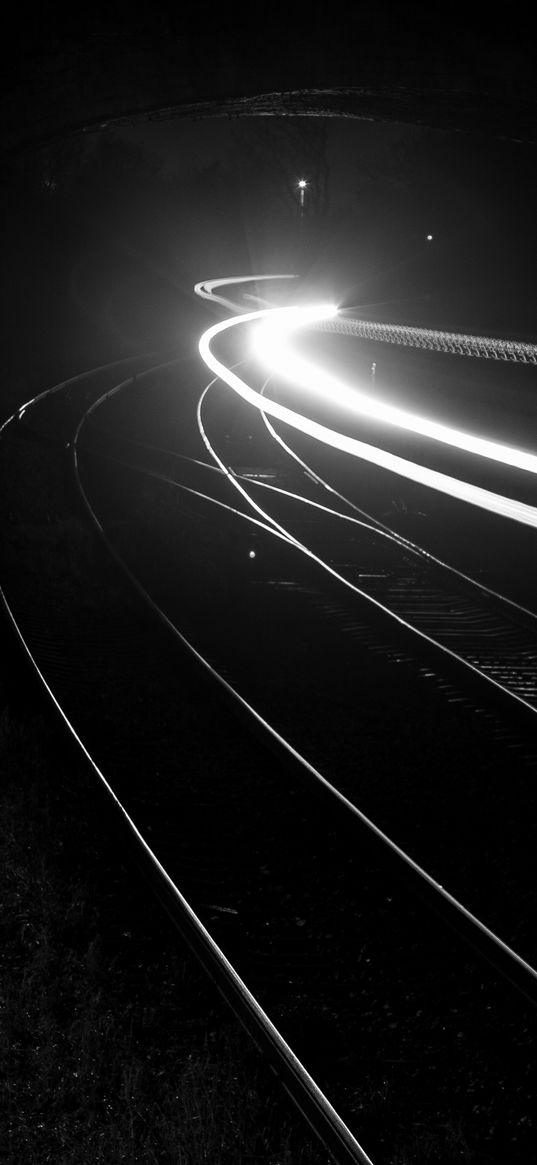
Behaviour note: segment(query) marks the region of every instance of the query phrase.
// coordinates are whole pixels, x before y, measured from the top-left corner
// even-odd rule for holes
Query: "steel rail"
[[[327,482],[320,474],[305,462],[281,437],[263,412],[262,419],[270,435],[281,447],[286,454],[299,465],[307,476],[361,517],[357,517],[329,507],[310,498],[285,490],[271,482],[256,479],[244,472],[234,472],[234,476],[241,481],[249,482],[257,487],[289,497],[346,521],[354,523],[361,528],[370,530],[398,545],[406,552],[420,559],[426,564],[434,564],[483,595],[489,597],[537,625],[537,612],[512,599],[449,563],[395,530],[357,505]],[[121,443],[177,461],[183,461],[223,477],[227,475],[218,465],[196,459],[172,449],[156,445],[130,437],[120,436]],[[139,466],[114,457],[115,462],[142,472]],[[148,476],[163,477],[160,473],[147,470]],[[169,483],[185,489],[180,482],[167,479]],[[269,382],[268,377],[260,392],[262,396]],[[108,431],[100,427],[100,433]],[[207,494],[207,500],[213,500]]]
[[[404,551],[412,554],[427,563],[431,563],[450,573],[456,578],[495,600],[512,608],[518,613],[537,623],[537,613],[464,572],[408,538],[395,531],[389,526],[360,507],[331,485],[300,457],[283,439],[265,413],[262,413],[264,423],[269,433],[289,457],[297,463],[305,473],[328,492],[336,497],[356,513],[366,519],[378,533],[399,544]],[[270,380],[269,376],[261,389],[262,396]]]
[[[422,468],[388,455],[378,458],[379,451],[352,440],[345,441],[341,435],[316,424],[286,408],[270,401],[264,407],[263,394],[255,391],[211,354],[210,340],[234,325],[250,320],[269,317],[274,313],[264,311],[238,316],[208,329],[200,340],[200,352],[207,365],[244,399],[258,408],[265,418],[265,411],[314,437],[319,437],[333,447],[350,451],[369,460],[421,481],[423,475]],[[513,702],[517,715],[534,717],[536,711],[535,702],[528,699],[528,686],[525,682],[518,685],[519,691],[504,682],[506,673],[501,664],[495,668],[481,667],[480,651],[461,653],[430,635],[426,627],[420,628],[382,599],[382,593],[377,597],[357,586],[295,539],[296,545],[345,586],[364,597],[380,611],[384,612],[427,642],[434,651],[439,651],[444,657],[444,666],[464,667],[470,672],[470,682],[490,684],[490,698],[501,702],[506,698]],[[478,501],[471,497],[475,503],[499,513],[509,513],[509,500],[480,490]],[[254,510],[266,520],[270,517],[257,504],[240,484],[235,474],[231,474],[211,448],[212,456],[223,471],[228,473],[231,484],[247,499]],[[458,496],[464,496],[464,483],[434,473],[433,486]],[[531,507],[517,506],[517,520],[535,524],[536,511]],[[209,449],[201,422],[198,405],[198,422],[203,439]]]
[[[220,948],[161,863],[86,747],[55,695],[34,657],[11,608],[4,590],[0,584],[0,601],[17,639],[50,700],[72,738],[80,750],[133,844],[135,858],[167,913],[250,1036],[267,1058],[283,1086],[308,1123],[339,1165],[374,1165],[371,1159],[276,1027]],[[24,411],[41,399],[91,375],[86,372],[43,392],[25,404]],[[75,468],[75,479],[84,500],[85,496],[76,469],[77,460],[76,445],[80,424],[73,443],[73,464]],[[104,394],[106,399],[133,382],[131,377]],[[119,361],[92,371],[99,372],[125,362]],[[18,410],[0,427],[0,433],[17,414]],[[159,370],[178,361],[172,360],[156,366]],[[94,519],[108,546],[112,549],[99,523]]]
[[[395,859],[399,861],[421,887],[431,892],[435,910],[442,904],[448,923],[478,952],[533,1003],[537,1001],[537,970],[481,921],[386,834],[301,754],[211,665],[178,628],[151,596],[113,545],[92,506],[82,484],[79,470],[78,443],[84,425],[88,417],[115,393],[128,387],[132,382],[127,380],[95,400],[79,422],[71,447],[74,473],[80,495],[86,510],[112,556],[128,578],[136,591],[157,617],[220,688],[250,729],[254,729],[268,746],[289,766],[302,777],[313,778],[317,787],[341,808],[365,826]],[[147,369],[138,379],[151,375],[152,369]],[[215,377],[208,388],[219,378]]]
[[[139,864],[169,916],[240,1021],[276,1070],[284,1087],[313,1130],[337,1161],[343,1165],[373,1165],[372,1161],[268,1016],[194,911],[153,851],[87,749],[56,697],[34,657],[15,618],[4,592],[0,586],[2,605],[20,644],[60,718],[83,755],[134,845]]]
[[[103,775],[95,764],[56,700],[44,677],[37,666],[9,608],[7,613],[26,652],[45,688],[100,781],[109,798],[111,807],[118,813],[132,841],[137,859],[142,865],[164,907],[239,1018],[252,1036],[252,1028],[260,1018],[261,1023],[253,1037],[281,1076],[283,1071],[286,1079],[281,1081],[294,1102],[338,1161],[370,1162],[369,1158],[345,1125],[335,1128],[332,1121],[326,1129],[327,1112],[325,1103],[330,1104],[261,1009],[259,1014],[256,1007],[257,1002],[240,979],[159,862]],[[302,1068],[311,1083],[305,1093]],[[126,388],[134,382],[130,378],[122,383]],[[73,444],[73,464],[76,464],[76,446]],[[2,591],[2,605],[7,605]]]
[[[483,627],[474,614],[458,609],[454,612],[450,605],[447,610],[440,606],[441,593],[433,589],[430,593],[422,590],[416,614],[428,613],[428,621],[434,621],[437,635],[452,636],[460,639],[462,624],[466,635],[475,634],[474,649],[480,651],[479,670],[485,679],[486,674],[482,669],[487,665],[497,673],[503,675],[506,683],[511,682],[510,693],[515,682],[524,689],[530,687],[530,682],[535,673],[535,666],[528,664],[513,663],[519,655],[513,655],[514,647],[512,643],[506,656],[504,648],[501,655],[498,648],[488,661],[483,662],[483,635],[488,636],[487,641],[509,632],[498,623],[494,626]],[[292,536],[286,535],[272,525],[211,495],[187,485],[164,472],[159,472],[108,452],[85,448],[85,453],[91,457],[101,459],[151,480],[184,492],[232,514],[237,518],[296,549]],[[397,543],[387,532],[371,524],[329,508],[313,500],[280,488],[264,481],[254,481],[253,484],[269,491],[302,503],[325,514],[351,523],[368,532],[372,532]],[[504,599],[506,606],[510,605],[523,614],[533,614],[517,604]],[[252,484],[252,479],[246,474],[235,473],[236,480]],[[487,595],[487,589],[462,574],[463,581],[472,583]],[[210,466],[200,462],[203,467],[221,473],[217,466]],[[497,600],[503,597],[491,590],[490,595]],[[407,607],[405,611],[407,620],[411,618],[412,612]],[[412,601],[416,603],[418,596],[412,588]],[[482,612],[480,620],[490,618],[488,613]],[[452,603],[449,594],[444,603]]]
[[[97,366],[93,369],[75,375],[39,393],[22,404],[0,424],[0,435],[2,435],[9,424],[17,418],[21,420],[27,410],[42,400],[74,385],[87,378],[134,361],[153,358],[156,353],[148,352],[135,357],[131,356],[122,358],[102,365]]]
[[[335,579],[346,588],[371,604],[376,611],[394,621],[402,631],[416,636],[443,661],[444,668],[466,669],[472,682],[483,683],[490,688],[490,699],[495,699],[503,703],[507,700],[512,701],[513,707],[524,718],[530,717],[530,723],[537,714],[537,707],[522,696],[508,688],[473,662],[412,623],[381,600],[349,580],[297,538],[293,536],[254,501],[246,489],[240,483],[237,476],[228,468],[213,449],[205,432],[201,417],[201,409],[204,397],[220,377],[218,373],[203,392],[198,405],[198,424],[203,441],[216,462],[227,476],[233,487],[243,496],[254,511],[266,521],[272,522],[275,528],[290,538],[294,546],[323,569],[329,576]]]

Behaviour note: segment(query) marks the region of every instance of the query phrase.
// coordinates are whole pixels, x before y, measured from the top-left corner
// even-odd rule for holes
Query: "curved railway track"
[[[365,551],[370,559],[359,570],[347,561],[344,574],[331,568],[328,575],[347,586],[354,573],[364,576],[360,586],[350,585],[351,594],[374,603],[373,614],[361,604],[359,619],[333,600],[342,594],[315,594],[315,616],[327,623],[329,635],[343,631],[353,646],[400,665],[421,658],[414,676],[436,687],[450,705],[460,703],[475,724],[477,712],[484,718],[489,755],[500,740],[509,749],[519,750],[523,769],[528,776],[534,769],[532,693],[533,677],[528,663],[535,651],[535,619],[514,603],[502,603],[501,597],[405,543],[368,523],[351,519],[341,525],[352,532],[350,554],[364,556],[364,542],[356,548],[356,532],[366,535]],[[257,684],[258,698],[253,701],[268,722],[279,726],[282,734],[293,741],[293,717],[300,714],[295,705],[286,719],[277,687],[260,689]],[[172,468],[184,474],[184,461],[168,453],[169,475],[149,470],[146,460],[161,456],[156,450],[145,450],[145,467],[141,471],[152,479],[157,489],[182,490],[210,501],[209,495],[181,482]],[[217,658],[219,672],[229,676],[229,663],[237,653],[224,628],[218,645],[213,622],[209,639],[205,638],[205,651]],[[226,480],[251,487],[254,482],[275,493],[278,502],[294,503],[296,524],[296,493],[258,479],[269,475],[237,471]],[[346,774],[320,750],[314,727],[310,725],[306,754],[314,765],[320,754],[335,776],[339,790]],[[240,658],[241,672],[235,667],[235,687],[247,697],[256,690],[256,661],[246,666]],[[312,537],[325,546],[330,536],[325,507],[314,502],[314,516],[321,519],[319,532],[316,526]],[[285,542],[281,522],[271,532],[269,514],[256,512],[257,531],[266,539],[269,532]],[[213,497],[213,503],[245,521],[248,515]],[[395,628],[385,621],[386,598],[391,599]],[[470,654],[479,650],[490,670],[480,669]],[[485,781],[480,791],[474,791],[474,802],[488,793]],[[204,477],[207,490],[207,466],[199,465],[195,472]],[[449,869],[439,870],[443,884],[449,884]],[[347,749],[357,748],[356,735],[347,742]],[[155,594],[159,588],[153,577],[148,585]],[[298,550],[302,545],[291,538],[289,545]],[[181,620],[181,608],[175,608],[175,620]],[[351,717],[353,693],[347,695]],[[348,787],[344,790],[355,799],[356,793]],[[518,730],[512,726],[519,712]],[[488,644],[495,642],[494,656]],[[312,542],[311,521],[307,532]],[[392,596],[400,602],[398,610]],[[512,657],[516,666],[508,667]]]
[[[272,480],[268,482],[262,471],[222,462],[210,441],[201,422],[202,399],[198,416],[202,433],[210,455],[239,490],[242,498],[266,521],[278,528],[306,553],[314,555],[319,563],[344,585],[399,622],[401,627],[422,637],[428,647],[444,653],[457,666],[467,666],[478,679],[491,683],[502,696],[511,697],[530,711],[537,710],[537,615],[457,570],[384,527],[368,515],[356,517],[357,505],[338,494],[339,511],[319,503],[319,485],[333,494],[334,490],[279,437],[273,425],[265,418],[268,431],[302,470],[300,495],[284,487],[285,469],[277,473],[272,466]],[[318,530],[307,546],[292,532],[304,522],[297,514],[297,502],[314,507]],[[330,560],[323,556],[322,546],[330,546]],[[278,515],[287,507],[288,514],[283,525]]]
[[[15,546],[6,582],[6,599],[34,659],[70,723],[85,743],[142,849],[146,827],[158,839],[159,881],[177,909],[177,883],[186,885],[203,925],[230,954],[293,1046],[297,1045],[344,1117],[337,1117],[313,1081],[307,1101],[302,1070],[290,1052],[298,1103],[339,1160],[369,1160],[354,1136],[374,1126],[372,1114],[390,1072],[388,1108],[401,1104],[399,1136],[431,1108],[418,1094],[425,1077],[418,1065],[424,1054],[430,1076],[432,1056],[422,1015],[429,1015],[445,1055],[456,1026],[472,1026],[474,1069],[480,1041],[490,1039],[486,1008],[501,1016],[502,1038],[526,1057],[528,1022],[524,999],[535,994],[532,968],[465,912],[394,845],[389,844],[324,783],[312,794],[311,769],[279,733],[259,722],[253,742],[213,693],[213,676],[186,681],[184,646],[169,645],[169,628],[161,631],[143,605],[118,598],[121,588],[100,561],[92,535],[76,526],[68,553],[76,558],[84,597],[70,583],[56,584],[36,614],[31,565]],[[270,543],[295,564],[307,525],[310,544],[335,540],[329,588],[318,584],[323,565],[311,558],[278,593],[273,612],[282,614],[289,594],[307,602],[324,622],[323,643],[338,626],[378,683],[390,671],[408,670],[402,684],[435,684],[434,706],[446,701],[459,718],[453,722],[468,740],[468,720],[488,720],[479,740],[492,737],[492,752],[517,747],[519,782],[535,767],[527,725],[533,714],[534,689],[518,653],[533,625],[531,615],[457,575],[344,506],[336,516],[318,502],[319,478],[281,452],[282,464],[275,466],[273,451],[265,480],[239,449],[226,474],[212,471],[190,455],[140,445],[127,467],[125,434],[117,431],[122,394],[106,392],[95,381],[90,394],[113,409],[102,427],[92,403],[75,455],[85,489],[109,543],[162,605],[154,568],[140,567],[136,524],[127,528],[125,505],[165,505],[166,522],[192,504],[189,523],[219,506],[219,519],[244,530],[260,561]],[[67,443],[72,443],[88,384],[41,401],[6,432],[12,468],[20,455],[38,448],[48,485],[37,504],[54,527],[72,521],[72,503],[66,504]],[[270,496],[270,513],[237,512],[233,478],[257,498]],[[236,663],[213,638],[214,668],[249,689]],[[472,1056],[463,1051],[456,1066],[456,1096],[469,1086]],[[472,991],[491,1000],[479,1011],[485,1022],[481,1037],[467,1007]],[[156,372],[129,380],[121,387],[143,398]],[[207,721],[184,750],[194,705]],[[453,1007],[447,1008],[432,985],[436,973],[449,987]],[[95,601],[100,585],[114,596],[108,619]],[[241,718],[249,713],[227,684],[227,695]],[[387,1159],[381,1140],[371,1131],[375,1160]],[[450,1085],[433,1090],[435,1105],[445,1106]],[[271,1052],[286,1073],[278,1031]],[[185,699],[185,682],[189,693],[178,730],[173,717]],[[520,707],[522,720],[513,727],[507,707]],[[226,790],[215,790],[215,776],[224,767]],[[110,693],[122,684],[119,717]],[[492,659],[482,648],[487,638],[496,640]],[[190,818],[186,833],[177,829],[178,816]],[[174,776],[182,755],[180,796]],[[300,478],[300,504],[293,495],[297,474]],[[138,708],[144,708],[144,725],[135,725]],[[334,996],[328,989],[329,977],[339,984]],[[526,993],[515,1003],[514,986]],[[483,1101],[491,1076],[478,1092]],[[28,514],[37,503],[29,491]],[[295,602],[291,617],[301,626]],[[356,605],[349,619],[348,596]],[[362,1047],[352,1049],[361,1030]],[[236,850],[230,864],[230,837]]]

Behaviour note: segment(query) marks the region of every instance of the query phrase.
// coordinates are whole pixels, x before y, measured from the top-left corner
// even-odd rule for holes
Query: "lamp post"
[[[308,183],[304,177],[297,181],[298,198],[299,204],[298,241],[298,256],[297,260],[302,268],[305,262],[306,242],[305,236],[306,232],[305,211],[305,194]]]

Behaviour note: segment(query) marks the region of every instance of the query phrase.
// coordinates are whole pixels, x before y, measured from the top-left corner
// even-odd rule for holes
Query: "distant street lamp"
[[[305,193],[308,183],[306,179],[300,179],[298,182],[299,198],[301,213],[304,211]]]

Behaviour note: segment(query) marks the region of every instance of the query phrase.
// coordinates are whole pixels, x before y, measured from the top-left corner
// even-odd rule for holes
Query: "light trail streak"
[[[239,304],[227,298],[215,293],[214,289],[232,285],[282,279],[297,279],[296,275],[290,274],[279,275],[239,276],[232,278],[228,277],[201,281],[195,284],[194,290],[197,295],[214,303],[219,303],[234,310],[241,312],[245,309]]]
[[[393,542],[397,543],[406,551],[437,565],[457,577],[506,604],[514,608],[533,620],[537,619],[536,613],[467,574],[392,529],[378,519],[369,514],[332,486],[309,466],[283,439],[263,413],[263,421],[270,435],[280,446],[316,483],[341,501],[356,513],[361,515],[361,519],[350,518],[362,527],[382,534]],[[329,514],[337,514],[341,517],[347,517],[338,511],[334,511],[327,507],[321,507]],[[274,491],[277,487],[256,481],[255,485],[262,485]],[[321,505],[301,497],[302,502],[317,506]],[[262,390],[263,394],[266,384]]]
[[[335,310],[332,306],[316,305],[312,307],[298,307],[267,309],[243,314],[214,325],[203,334],[199,342],[200,355],[210,370],[248,403],[297,430],[340,451],[362,459],[411,480],[492,513],[537,528],[537,508],[405,459],[330,428],[288,407],[266,398],[217,358],[212,350],[212,343],[219,336],[237,326],[270,320],[272,328],[280,322],[284,333],[333,317]]]
[[[474,455],[485,457],[507,466],[537,474],[537,455],[497,442],[485,439],[397,407],[383,403],[371,395],[349,387],[339,380],[293,352],[289,339],[290,328],[280,321],[269,317],[255,335],[254,352],[270,371],[304,389],[310,394],[353,413],[418,434]]]

